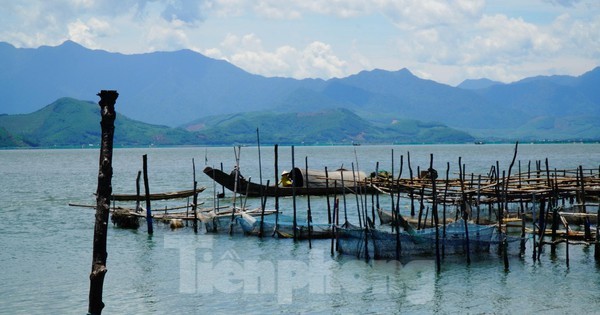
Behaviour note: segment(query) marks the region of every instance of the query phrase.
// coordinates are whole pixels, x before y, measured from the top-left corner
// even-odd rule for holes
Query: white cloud
[[[600,64],[600,2],[593,0],[548,0],[526,3],[514,0],[496,2],[481,0],[229,0],[103,0],[21,0],[4,2],[0,8],[0,39],[19,47],[36,47],[42,45],[56,45],[69,38],[88,47],[128,53],[190,48],[213,57],[226,59],[248,71],[269,76],[316,77],[326,78],[347,75],[365,69],[379,68],[394,70],[405,67],[416,73],[445,82],[458,83],[461,79],[475,74],[492,75],[493,79],[527,76],[531,71],[572,73]]]
[[[302,48],[298,48],[288,45],[281,46],[272,51],[268,51],[263,47],[261,39],[254,34],[247,34],[243,36],[228,34],[221,43],[219,49],[211,49],[206,51],[214,58],[224,59],[250,72],[267,76],[284,76],[297,78],[316,77],[323,78],[340,77],[348,74],[346,70],[348,64],[335,55],[331,46],[321,42],[315,41]]]
[[[79,20],[79,19],[73,22],[68,24],[68,37],[72,40],[90,48],[99,48],[95,40],[96,38],[101,37],[105,37],[115,33],[116,31],[112,29],[110,25],[107,21],[101,20],[97,18],[91,18],[86,22]]]
[[[382,13],[390,18],[399,28],[407,30],[453,25],[468,25],[469,22],[477,18],[482,11],[485,2],[481,0],[466,1],[466,0],[449,1],[439,0],[424,0],[420,1],[408,0],[399,1],[389,0],[384,0],[379,3]]]

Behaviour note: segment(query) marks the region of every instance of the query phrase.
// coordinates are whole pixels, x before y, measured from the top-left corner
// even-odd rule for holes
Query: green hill
[[[21,147],[66,147],[95,145],[100,143],[101,128],[99,124],[101,119],[98,105],[94,103],[67,98],[61,98],[53,103],[33,113],[20,115],[6,115],[0,116],[0,126],[5,132],[0,132],[3,147],[10,147],[14,146]],[[135,121],[118,114],[115,124],[116,131],[114,140],[115,146],[177,145],[186,144],[192,144],[195,136],[184,130],[147,124]],[[12,138],[12,142],[3,140]]]
[[[473,141],[473,137],[464,132],[453,129],[438,123],[428,123],[412,120],[404,120],[394,121],[388,124],[376,124],[363,119],[348,109],[329,109],[311,112],[293,113],[269,112],[255,112],[207,117],[181,128],[174,128],[148,124],[132,120],[118,113],[119,107],[128,105],[117,102],[116,113],[114,147],[126,146],[171,145],[211,145],[256,144],[256,128],[261,131],[261,142],[268,144],[308,144],[395,143],[456,143]],[[62,98],[34,113],[22,115],[0,115],[0,147],[79,147],[100,144],[100,114],[99,107],[96,103],[67,98]]]
[[[260,128],[261,142],[268,143],[291,144],[295,143],[310,144],[393,143],[453,143],[470,142],[475,139],[468,134],[437,123],[425,123],[413,120],[395,121],[389,124],[374,124],[360,117],[347,109],[330,109],[308,113],[284,113],[262,112],[215,116],[204,118],[184,126],[188,130],[196,132],[201,143],[218,144],[224,139],[229,139],[231,143],[256,143],[256,128]]]

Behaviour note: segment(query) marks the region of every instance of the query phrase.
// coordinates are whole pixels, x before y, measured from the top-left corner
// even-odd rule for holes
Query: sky
[[[18,48],[35,48],[43,45],[56,46],[69,39],[89,48],[129,54],[190,49],[212,58],[225,60],[251,73],[272,77],[321,78],[345,77],[364,70],[381,69],[393,71],[406,68],[419,77],[455,86],[466,79],[488,78],[496,81],[511,82],[530,76],[563,74],[578,76],[600,65],[600,0],[254,0],[4,0],[0,0],[0,42],[7,42]]]

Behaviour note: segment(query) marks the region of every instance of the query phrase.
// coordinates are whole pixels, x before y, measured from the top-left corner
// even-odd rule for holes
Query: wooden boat
[[[376,193],[377,189],[369,185],[363,172],[355,172],[354,177],[352,171],[340,169],[334,171],[328,172],[327,177],[324,171],[309,170],[307,175],[298,168],[294,168],[290,173],[290,177],[296,181],[289,186],[280,185],[272,185],[268,186],[248,181],[238,173],[238,179],[237,192],[251,197],[266,196],[291,196],[295,193],[297,195],[329,195],[348,193]],[[235,191],[235,171],[229,174],[217,169],[211,167],[207,167],[202,171],[219,184],[231,191]]]
[[[263,223],[263,235],[276,235],[283,238],[293,238],[294,234],[293,217],[286,215],[279,214],[277,218],[273,215],[264,218]],[[297,220],[296,229],[296,237],[299,239],[315,239],[332,238],[332,224],[310,224],[310,230],[306,221],[302,222]],[[244,232],[249,235],[259,235],[261,222],[260,216],[252,216],[243,212],[237,219]]]
[[[154,193],[149,195],[150,200],[164,200],[185,198],[193,196],[195,193],[198,194],[204,191],[206,187],[198,187],[195,192],[193,189],[180,191],[159,193]],[[134,201],[138,200],[138,196],[139,195],[133,194],[113,194],[111,197],[111,201]],[[139,198],[141,201],[145,200],[145,194],[140,194]]]

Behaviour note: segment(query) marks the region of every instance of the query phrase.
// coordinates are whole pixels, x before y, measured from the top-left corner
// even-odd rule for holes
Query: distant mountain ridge
[[[365,71],[347,77],[326,80],[314,79],[269,78],[248,73],[225,61],[212,59],[190,50],[127,55],[87,49],[76,43],[68,41],[56,47],[43,46],[36,49],[17,48],[5,43],[0,43],[0,90],[2,97],[0,112],[9,114],[28,113],[65,96],[77,99],[92,99],[99,89],[117,89],[120,95],[121,112],[128,117],[148,123],[175,126],[187,125],[191,121],[210,116],[252,112],[294,113],[324,111],[344,108],[371,122],[384,125],[399,120],[414,120],[439,123],[480,136],[508,139],[535,139],[551,136],[553,140],[586,138],[600,138],[600,127],[592,118],[600,118],[600,68],[596,68],[578,77],[564,76],[538,76],[507,84],[500,84],[487,80],[465,81],[459,88],[416,77],[407,68],[396,71],[375,70]],[[585,122],[589,128],[577,128],[577,121]],[[543,129],[539,121],[545,121]]]

